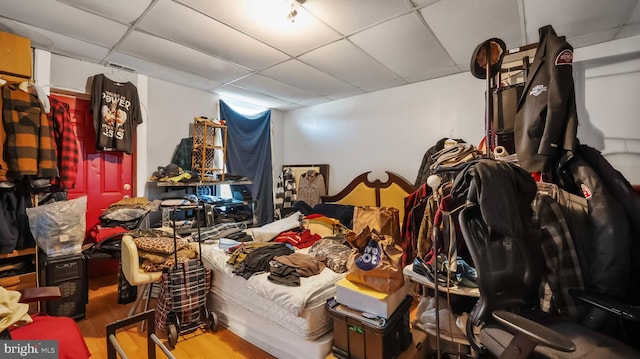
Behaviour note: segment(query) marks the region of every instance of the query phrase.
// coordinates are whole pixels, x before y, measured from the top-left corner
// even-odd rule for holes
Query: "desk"
[[[187,182],[178,182],[158,181],[148,182],[155,184],[156,188],[166,191],[167,189],[184,191],[184,194],[194,195],[199,198],[207,196],[236,198],[231,201],[220,203],[215,202],[213,203],[203,199],[206,204],[203,218],[207,226],[215,225],[217,216],[221,215],[226,218],[231,218],[237,221],[242,221],[249,226],[256,225],[255,212],[256,203],[251,195],[249,186],[254,183],[250,180],[229,180],[209,181]],[[231,188],[231,194],[223,194],[219,187],[228,184]],[[166,211],[163,211],[161,222],[165,226],[169,218]],[[153,197],[166,198],[167,193],[165,193]],[[176,197],[181,197],[184,195],[179,195]]]

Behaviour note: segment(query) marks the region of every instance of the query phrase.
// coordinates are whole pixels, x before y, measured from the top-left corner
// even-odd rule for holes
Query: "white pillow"
[[[298,211],[284,218],[264,225],[260,227],[254,228],[251,229],[251,234],[254,240],[258,242],[267,242],[272,240],[279,234],[285,231],[290,230],[294,228],[300,227],[303,216],[301,212]]]

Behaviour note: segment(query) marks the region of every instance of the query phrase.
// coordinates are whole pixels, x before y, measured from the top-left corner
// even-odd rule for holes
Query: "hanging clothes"
[[[316,171],[311,170],[302,174],[299,179],[298,188],[298,200],[303,201],[312,207],[321,202],[321,196],[326,195],[325,181],[323,175]]]
[[[187,138],[183,138],[177,146],[172,158],[171,163],[176,164],[185,171],[191,171],[192,167],[193,140],[193,137],[189,137]]]
[[[418,171],[417,177],[413,186],[417,188],[426,183],[427,179],[434,171],[430,169],[435,160],[434,155],[446,147],[463,143],[467,143],[462,139],[441,138],[441,139],[437,141],[435,145],[431,146],[425,153]]]
[[[255,215],[259,226],[273,221],[274,215],[273,182],[271,160],[271,111],[268,110],[256,115],[248,117],[234,111],[224,101],[220,101],[220,113],[221,119],[226,121],[228,129],[226,164],[228,172],[225,178],[231,173],[250,178],[254,184],[249,186],[252,198],[256,200]]]
[[[288,208],[292,208],[293,204],[297,199],[296,180],[292,168],[285,168],[279,176],[276,185],[275,201],[276,213],[276,219],[284,218],[283,209]]]
[[[411,264],[416,256],[423,258],[426,251],[420,255],[418,250],[420,249],[419,240],[419,232],[421,231],[422,221],[425,211],[428,207],[431,190],[424,182],[417,190],[405,197],[404,202],[404,216],[402,224],[401,233],[403,253],[402,260],[403,266]]]
[[[142,118],[137,89],[133,83],[129,82],[121,83],[113,81],[102,74],[97,74],[93,78],[91,97],[91,104],[94,126],[96,133],[96,150],[101,151],[122,151],[128,154],[132,154],[133,140],[133,134],[136,126],[142,123]]]
[[[58,176],[58,171],[55,148],[55,144],[52,138],[49,122],[40,102],[36,96],[19,88],[19,84],[13,83],[2,86],[2,119],[6,137],[3,142],[5,147],[1,157],[7,162],[7,171],[0,170],[0,182],[9,181],[18,181],[24,176],[34,176],[38,178],[53,178]]]
[[[30,231],[26,209],[31,207],[31,201],[30,194],[25,190],[13,187],[8,189],[0,189],[0,253],[10,253],[16,250],[35,247],[35,241]]]
[[[57,160],[59,171],[59,178],[53,180],[53,185],[58,184],[61,189],[74,189],[76,181],[79,159],[79,152],[76,133],[75,133],[71,119],[69,105],[54,98],[50,98],[49,101],[51,108],[48,117],[52,131],[52,135],[57,149]]]
[[[521,167],[530,172],[545,172],[554,167],[560,159],[564,151],[573,151],[577,145],[576,137],[578,121],[575,98],[575,91],[572,72],[573,48],[564,38],[558,36],[550,25],[539,28],[539,42],[532,67],[529,73],[522,96],[519,100],[514,128],[514,138],[518,163]]]

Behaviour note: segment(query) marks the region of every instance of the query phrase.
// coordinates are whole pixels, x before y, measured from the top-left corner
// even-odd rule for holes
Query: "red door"
[[[99,222],[99,216],[109,205],[127,197],[131,197],[133,193],[133,166],[132,156],[122,152],[96,152],[96,136],[90,111],[90,100],[59,94],[52,94],[51,96],[69,105],[71,118],[76,131],[79,143],[80,158],[75,188],[67,190],[69,199],[76,198],[87,194],[87,235]]]

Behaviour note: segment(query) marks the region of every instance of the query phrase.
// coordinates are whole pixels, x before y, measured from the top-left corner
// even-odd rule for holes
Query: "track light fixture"
[[[290,0],[290,10],[287,16],[287,19],[293,23],[294,21],[295,23],[295,19],[298,14],[298,10],[301,4],[302,4],[307,0]]]

